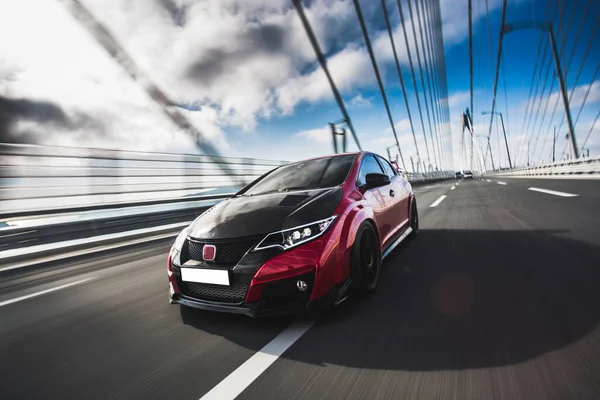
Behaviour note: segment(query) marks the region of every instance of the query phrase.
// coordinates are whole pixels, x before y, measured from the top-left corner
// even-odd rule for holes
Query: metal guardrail
[[[139,206],[145,205],[226,198],[268,171],[287,162],[279,161],[198,155],[127,151],[99,149],[0,143],[0,218],[19,216]],[[435,171],[426,173],[406,173],[408,180],[413,183],[422,183],[454,178],[454,173],[445,171]]]
[[[409,181],[414,184],[415,183],[423,183],[432,182],[440,180],[451,179],[455,177],[454,172],[448,171],[431,171],[433,172],[419,173],[406,173],[405,175]]]
[[[101,207],[136,203],[145,204],[152,202],[170,201],[174,199],[189,200],[193,198],[222,197],[235,192],[266,172],[285,163],[278,161],[182,154],[159,153],[15,144],[0,144],[0,214],[5,216],[13,214],[42,212],[90,207]]]
[[[23,265],[38,265],[37,256],[48,257],[100,246],[119,246],[129,240],[153,240],[175,232],[207,208],[226,198],[261,175],[285,163],[281,161],[258,160],[254,159],[96,149],[74,148],[0,143],[0,260],[3,265],[0,271],[9,271]],[[415,184],[453,178],[453,172],[436,172],[418,174],[408,173],[407,178]]]
[[[520,168],[510,170],[491,172],[486,173],[487,176],[541,176],[564,175],[590,175],[588,176],[600,175],[600,158],[582,158],[575,160],[563,161],[554,163]]]

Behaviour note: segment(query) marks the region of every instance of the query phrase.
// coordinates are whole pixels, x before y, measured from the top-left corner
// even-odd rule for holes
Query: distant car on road
[[[418,232],[419,222],[415,196],[409,183],[384,157],[368,152],[361,152],[312,159],[281,166],[264,175],[233,196],[205,212],[179,234],[169,253],[167,270],[171,303],[209,310],[259,316],[286,314],[312,308],[338,304],[351,293],[374,291],[378,285],[382,259],[410,234]]]
[[[467,170],[468,171],[464,171],[464,179],[473,179],[473,173],[471,171]]]
[[[459,171],[455,173],[455,177],[458,181],[458,179],[463,179],[464,177],[462,173],[462,172]]]

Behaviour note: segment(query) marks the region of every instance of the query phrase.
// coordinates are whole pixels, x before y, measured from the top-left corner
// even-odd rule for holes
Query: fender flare
[[[374,221],[374,216],[372,210],[360,206],[356,206],[350,210],[345,216],[338,251],[338,267],[336,273],[336,282],[342,282],[350,277],[350,271],[351,253],[358,229],[363,222],[367,221],[372,225],[378,239],[379,243],[381,240],[377,226]]]

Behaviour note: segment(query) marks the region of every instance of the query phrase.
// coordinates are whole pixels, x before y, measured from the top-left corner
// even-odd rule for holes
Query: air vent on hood
[[[293,207],[298,205],[303,202],[311,196],[303,195],[288,195],[280,202],[279,206],[288,207]]]

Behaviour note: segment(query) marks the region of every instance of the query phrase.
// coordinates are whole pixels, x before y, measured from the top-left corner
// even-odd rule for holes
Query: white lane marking
[[[447,196],[445,195],[441,195],[436,201],[429,206],[431,207],[435,207],[439,205]]]
[[[305,333],[312,327],[315,321],[304,321],[294,323],[281,333],[223,380],[201,398],[200,400],[233,400],[239,395],[271,365],[293,344]]]
[[[455,188],[457,187],[453,186],[449,189],[451,190],[455,190]]]
[[[540,179],[549,180],[547,179],[554,180],[559,180],[557,179],[566,180],[600,180],[600,174],[596,173],[597,174],[584,174],[578,175],[574,174],[556,175],[502,175],[502,177],[513,179],[523,179],[536,180]]]
[[[3,306],[21,301],[43,295],[49,293],[61,290],[66,288],[84,283],[89,281],[95,279],[95,277],[93,277],[66,284],[27,295],[12,299],[0,302],[0,307]]]
[[[507,183],[506,182],[498,181],[497,183],[501,185],[507,185]]]
[[[574,197],[578,196],[578,194],[574,194],[563,192],[556,191],[533,187],[531,187],[527,189],[529,190],[543,193],[564,197]]]
[[[486,178],[486,182],[491,182],[491,180],[487,179]]]

